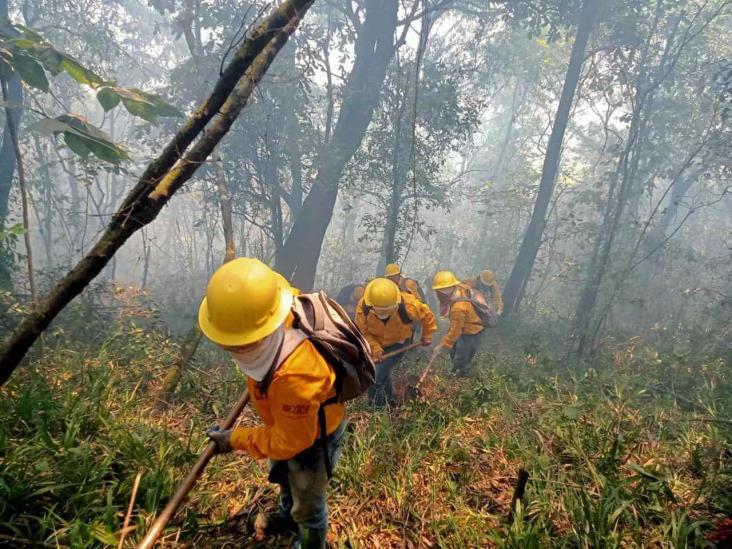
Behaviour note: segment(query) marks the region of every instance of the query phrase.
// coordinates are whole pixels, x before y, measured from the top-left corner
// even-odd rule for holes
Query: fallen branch
[[[137,493],[142,475],[142,471],[139,471],[136,477],[134,482],[129,504],[127,512],[124,520],[119,543],[118,545],[118,549],[122,549],[124,541],[128,532],[131,531],[129,524],[133,509],[136,498]]]

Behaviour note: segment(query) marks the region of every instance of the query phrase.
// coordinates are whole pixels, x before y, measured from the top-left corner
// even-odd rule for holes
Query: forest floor
[[[521,548],[702,547],[732,542],[732,524],[723,518],[732,515],[732,424],[718,418],[732,417],[729,365],[722,360],[692,358],[677,347],[665,354],[633,341],[609,349],[591,368],[569,368],[530,336],[517,340],[509,326],[488,337],[471,379],[453,379],[447,361],[438,364],[421,398],[391,412],[369,412],[360,401],[349,410],[351,426],[330,491],[331,538],[335,547],[508,547]],[[116,547],[137,473],[142,474],[126,545],[137,541],[205,444],[204,429],[224,417],[244,386],[244,378],[220,355],[204,349],[170,404],[162,406],[153,398],[176,347],[156,332],[122,322],[101,339],[75,349],[48,341],[45,353],[0,391],[0,546]],[[194,547],[252,547],[235,517],[256,505],[274,505],[276,490],[267,484],[264,465],[239,454],[216,456],[168,531],[165,540]],[[526,496],[511,520],[507,519],[519,468],[530,473]],[[417,370],[425,363],[415,354],[410,367]],[[284,538],[275,546],[288,547],[293,541]],[[257,422],[248,410],[243,422]],[[58,343],[68,336],[55,333]]]

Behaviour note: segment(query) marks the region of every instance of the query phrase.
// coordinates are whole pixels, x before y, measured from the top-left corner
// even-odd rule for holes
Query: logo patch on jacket
[[[283,413],[294,416],[304,416],[308,413],[310,406],[309,404],[283,404],[282,407]]]

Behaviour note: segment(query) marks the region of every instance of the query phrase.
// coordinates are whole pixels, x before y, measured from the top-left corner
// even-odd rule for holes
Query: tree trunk
[[[386,206],[387,215],[382,238],[382,253],[377,272],[382,273],[386,265],[397,262],[396,237],[399,221],[399,215],[402,204],[402,196],[406,180],[406,167],[400,162],[403,136],[402,134],[403,120],[406,103],[406,97],[402,97],[401,89],[401,67],[397,66],[397,95],[394,116],[392,121],[394,129],[392,139],[392,182],[391,191]],[[408,81],[404,83],[404,87],[408,87]]]
[[[503,293],[504,303],[504,316],[509,316],[520,304],[533,268],[534,262],[540,246],[545,225],[547,212],[553,192],[560,163],[562,145],[584,60],[587,43],[595,23],[599,6],[599,0],[585,0],[583,6],[557,111],[545,156],[540,184],[531,219],[524,236],[522,244]]]
[[[6,117],[5,127],[3,135],[2,146],[0,146],[0,226],[4,226],[4,221],[8,214],[9,201],[16,164],[15,154],[10,129],[11,116],[15,127],[19,127],[22,111],[22,109],[7,109],[11,112],[10,117]],[[8,102],[20,104],[23,100],[23,96],[21,82],[17,75],[13,75],[13,77],[7,81],[8,95]]]
[[[29,214],[28,197],[28,193],[25,176],[25,172],[18,137],[18,130],[15,118],[10,107],[6,106],[5,109],[7,125],[12,143],[17,167],[19,184],[21,195],[22,221],[24,232],[23,234],[26,251],[26,258],[29,288],[31,299],[31,303],[35,304],[37,300],[32,248],[31,244]],[[9,94],[8,85],[5,79],[1,79],[0,83],[2,87],[2,96],[7,106],[9,99]]]
[[[680,204],[699,175],[699,173],[694,173],[677,181],[673,186],[669,200],[660,220],[649,233],[644,245],[645,251],[650,251],[654,249],[662,243],[666,237],[668,229],[677,217]]]
[[[397,3],[392,0],[366,0],[366,17],[360,28],[355,47],[355,62],[345,84],[342,104],[328,151],[323,151],[319,158],[318,173],[293,225],[276,268],[297,287],[306,290],[312,289],[324,237],[332,216],[343,169],[358,149],[380,98],[380,92],[387,68],[395,52],[394,38],[397,22]]]
[[[655,92],[663,81],[668,78],[684,47],[677,48],[675,53],[671,54],[671,45],[675,39],[680,18],[666,38],[666,44],[657,67],[649,67],[648,62],[656,32],[662,19],[664,6],[659,2],[647,39],[640,55],[639,72],[635,81],[635,96],[632,101],[633,109],[631,122],[625,147],[620,156],[603,218],[603,227],[596,240],[588,271],[588,276],[577,306],[573,334],[576,356],[581,358],[593,351],[599,335],[607,321],[615,292],[611,292],[611,297],[596,319],[595,311],[601,287],[610,267],[613,246],[623,226],[623,216],[633,191],[641,163],[645,158],[645,146],[649,138]],[[616,290],[622,285],[622,280],[617,280]]]
[[[0,229],[4,228],[4,221],[7,216],[9,199],[15,168],[15,154],[10,129],[11,121],[18,129],[23,109],[11,109],[10,116],[6,117],[2,143],[0,147]],[[7,82],[7,97],[6,101],[21,104],[23,100],[22,84],[18,75],[14,74]],[[0,0],[0,19],[9,19],[7,0]]]
[[[154,220],[168,200],[195,172],[229,130],[272,61],[314,0],[287,0],[273,11],[251,34],[238,49],[217,82],[211,95],[182,126],[158,158],[149,165],[135,187],[129,193],[95,246],[56,286],[0,346],[0,386],[7,380],[31,346],[59,312],[97,276],[114,254],[133,233]],[[188,150],[193,141],[202,133],[200,139]]]

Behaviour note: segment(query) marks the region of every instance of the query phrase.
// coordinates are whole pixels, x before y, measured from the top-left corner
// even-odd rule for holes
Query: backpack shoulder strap
[[[399,304],[397,309],[399,317],[403,324],[413,324],[413,319],[409,315],[407,310],[405,301],[403,299]]]

